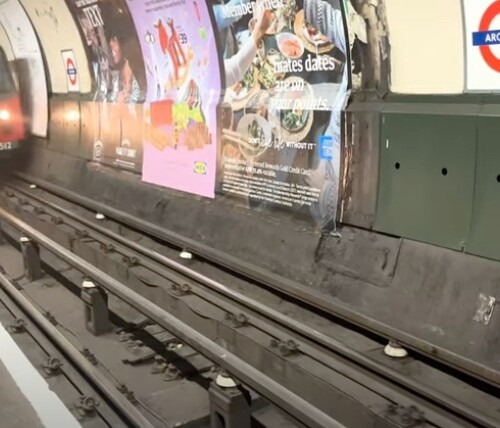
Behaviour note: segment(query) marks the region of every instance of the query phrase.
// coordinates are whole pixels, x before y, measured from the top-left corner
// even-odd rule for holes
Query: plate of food
[[[293,133],[298,132],[305,127],[310,112],[306,110],[298,109],[293,109],[291,110],[283,110],[281,113],[281,124],[283,128]]]
[[[279,72],[275,71],[280,68],[275,65],[280,62],[285,61],[285,57],[277,51],[271,49],[265,59],[262,63],[259,72],[258,80],[264,89],[271,89],[275,87],[278,81],[283,79],[285,77],[286,73]]]
[[[276,39],[278,47],[281,53],[285,56],[291,59],[297,59],[303,56],[304,50],[304,45],[302,41],[299,37],[292,33],[285,32],[276,35]]]
[[[295,14],[297,10],[297,5],[296,0],[282,0],[279,2],[275,2],[278,7],[273,7],[274,2],[270,2],[263,0],[257,0],[256,5],[253,10],[253,14],[254,18],[258,18],[262,8],[268,8],[270,3],[271,5],[270,9],[273,15],[273,20],[266,32],[267,35],[274,35],[282,31],[286,28],[290,28],[293,22]]]
[[[282,108],[278,110],[273,110],[269,112],[270,120],[275,129],[279,129],[283,139],[293,141],[298,141],[306,137],[312,126],[314,115],[314,111],[310,108],[311,104],[309,101],[314,99],[314,92],[311,85],[298,76],[292,76],[284,80],[285,85],[291,90],[287,90],[286,94],[279,94],[280,98],[286,100],[286,104],[282,104]]]
[[[263,154],[271,144],[272,136],[272,130],[268,120],[257,114],[246,114],[240,120],[235,131],[228,129],[223,129],[223,135],[225,139],[237,145],[241,153],[247,160],[251,159],[255,159]]]
[[[258,76],[258,71],[257,67],[252,63],[249,68],[244,75],[242,80],[231,87],[227,89],[225,96],[225,101],[231,103],[233,109],[238,110],[242,108],[245,104],[246,100],[254,93],[260,89],[260,86]]]
[[[330,52],[335,46],[329,41],[327,37],[311,24],[305,21],[304,13],[303,9],[296,14],[294,24],[294,29],[295,35],[299,37],[303,43],[305,48],[312,53],[323,54]]]
[[[311,43],[318,46],[330,44],[326,36],[319,32],[319,30],[310,24],[304,21],[302,28],[302,34],[305,39]]]

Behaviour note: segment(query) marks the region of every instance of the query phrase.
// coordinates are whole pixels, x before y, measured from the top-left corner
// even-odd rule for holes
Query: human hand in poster
[[[311,24],[342,52],[344,54],[346,54],[346,38],[344,32],[344,27],[342,13],[340,9],[334,8],[331,4],[324,0],[303,0],[304,16],[307,23]]]
[[[226,86],[229,87],[241,81],[251,65],[257,53],[257,50],[263,39],[268,29],[272,25],[273,19],[273,15],[271,11],[267,9],[261,8],[259,11],[258,16],[253,29],[252,36],[245,41],[238,52],[230,58],[225,60],[224,62],[226,74]]]
[[[260,7],[258,12],[258,16],[253,29],[252,36],[254,40],[256,47],[260,45],[267,31],[271,26],[274,20],[274,16],[271,10]]]

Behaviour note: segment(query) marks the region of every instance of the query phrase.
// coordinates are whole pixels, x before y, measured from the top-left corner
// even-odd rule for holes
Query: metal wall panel
[[[478,138],[477,165],[474,210],[470,241],[467,247],[468,252],[500,260],[500,229],[499,225],[500,217],[500,146],[498,139],[500,132],[500,106],[485,106],[483,114],[478,121]]]
[[[459,250],[465,245],[468,235],[471,221],[475,173],[476,139],[476,117],[466,115],[450,115],[411,113],[407,114],[383,113],[379,191],[375,229],[382,232],[417,240]]]

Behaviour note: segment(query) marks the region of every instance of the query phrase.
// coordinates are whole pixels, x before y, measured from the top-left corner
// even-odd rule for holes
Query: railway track
[[[224,268],[276,293],[286,296],[287,299],[299,301],[303,304],[348,323],[353,326],[376,335],[397,340],[409,349],[441,362],[483,382],[490,383],[494,388],[498,388],[500,384],[500,374],[497,370],[479,363],[461,355],[407,333],[392,325],[388,325],[352,309],[348,306],[334,299],[326,298],[324,294],[313,288],[275,274],[268,270],[226,253],[207,246],[201,242],[178,234],[174,231],[165,229],[149,221],[136,217],[107,205],[58,186],[52,183],[21,173],[16,175],[26,183],[34,183],[43,189],[65,200],[93,211],[102,213],[120,223],[169,245],[180,248],[188,248],[195,253],[201,259],[212,264],[218,268]]]
[[[282,295],[264,294],[258,285],[215,266],[194,261],[182,262],[177,256],[176,249],[160,246],[161,250],[155,249],[155,242],[115,220],[96,221],[95,213],[82,206],[61,199],[41,189],[34,189],[22,184],[14,184],[4,189],[0,218],[17,232],[10,232],[12,237],[22,232],[40,245],[42,257],[47,264],[54,254],[94,280],[106,290],[116,295],[251,388],[307,426],[437,426],[499,426],[497,407],[499,403],[491,390],[462,382],[452,375],[413,357],[402,364],[389,361],[381,354],[382,344],[375,338],[362,334],[355,328],[337,323]],[[429,381],[433,376],[438,382]]]
[[[58,377],[57,383],[51,383],[51,388],[67,402],[74,416],[80,423],[85,424],[90,418],[94,427],[128,427],[153,428],[152,424],[124,395],[119,392],[118,388],[84,357],[81,351],[74,346],[36,307],[5,274],[0,271],[0,321],[17,340],[22,349],[30,358],[33,365],[39,368],[42,375],[47,379]],[[68,397],[68,390],[72,397]]]

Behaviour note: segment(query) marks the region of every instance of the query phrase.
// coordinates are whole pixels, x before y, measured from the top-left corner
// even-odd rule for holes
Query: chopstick
[[[239,133],[230,129],[223,129],[223,134],[230,135],[237,138],[243,138],[243,136]]]

